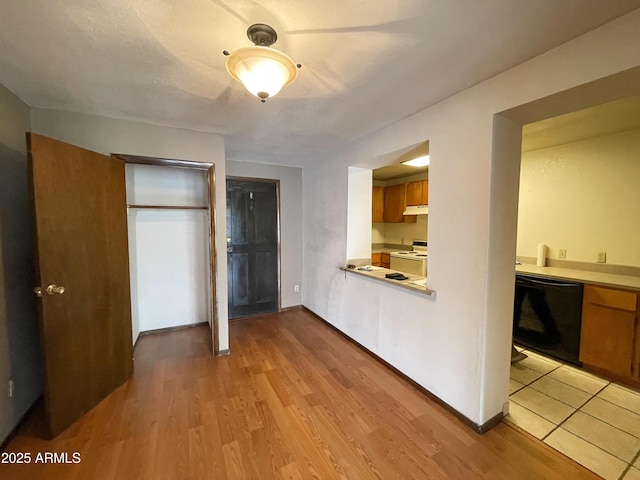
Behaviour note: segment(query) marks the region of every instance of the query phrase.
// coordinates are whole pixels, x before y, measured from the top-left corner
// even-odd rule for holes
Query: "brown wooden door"
[[[32,177],[36,232],[36,279],[43,292],[38,301],[44,377],[44,396],[49,435],[56,436],[133,374],[133,369],[124,162],[35,134],[27,134]],[[48,285],[64,287],[64,293],[46,292]]]
[[[249,181],[227,179],[227,260],[228,282],[228,306],[230,319],[254,315],[276,312],[279,307],[278,261],[278,208],[276,184],[271,182]]]

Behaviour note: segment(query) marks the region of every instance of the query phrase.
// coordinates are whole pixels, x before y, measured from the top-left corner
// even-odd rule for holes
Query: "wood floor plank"
[[[300,310],[230,322],[230,356],[212,357],[209,349],[210,333],[207,325],[141,337],[135,351],[135,376],[52,441],[42,440],[41,416],[36,408],[9,444],[6,452],[54,452],[81,453],[81,464],[0,465],[1,480],[181,480],[252,480],[415,479],[454,480],[479,478],[484,480],[593,479],[598,477],[537,440],[504,423],[483,435],[478,435],[448,411],[313,316]]]

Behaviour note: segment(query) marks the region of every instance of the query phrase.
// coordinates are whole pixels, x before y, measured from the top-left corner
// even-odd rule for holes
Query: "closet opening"
[[[209,163],[118,154],[111,155],[126,162],[126,183],[132,316],[132,333],[134,345],[141,334],[186,327],[207,323],[210,329],[212,354],[219,355],[217,298],[216,294],[215,201],[215,164]]]

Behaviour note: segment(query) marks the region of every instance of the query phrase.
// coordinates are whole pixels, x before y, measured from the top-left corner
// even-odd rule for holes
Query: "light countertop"
[[[574,281],[596,285],[640,291],[640,277],[636,276],[624,275],[555,267],[540,267],[529,264],[515,265],[516,273],[521,273],[526,274]],[[386,283],[430,295],[435,294],[435,291],[423,286],[417,285],[411,282],[425,279],[425,277],[409,274],[402,272],[409,279],[401,281],[385,278],[385,274],[394,273],[397,271],[379,267],[374,267],[372,271],[354,269],[340,268],[347,272],[368,277]]]
[[[417,285],[411,282],[422,280],[425,280],[425,277],[392,270],[380,267],[373,267],[371,271],[355,269],[349,269],[344,267],[340,270],[351,273],[363,276],[403,288],[429,295],[434,295],[435,291],[430,289],[425,286]],[[385,275],[391,273],[402,273],[409,279],[405,280],[395,280],[386,278]]]
[[[575,281],[597,285],[636,290],[640,291],[640,277],[627,275],[623,275],[590,271],[555,267],[540,267],[529,264],[524,264],[520,265],[516,265],[516,272],[538,276],[542,276]]]

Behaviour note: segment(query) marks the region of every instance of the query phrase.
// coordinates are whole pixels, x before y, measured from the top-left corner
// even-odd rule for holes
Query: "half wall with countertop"
[[[507,407],[512,321],[521,125],[527,121],[499,116],[506,110],[639,67],[640,36],[640,11],[635,11],[601,27],[365,137],[304,170],[304,263],[314,268],[305,268],[305,306],[366,346],[476,424],[482,425],[503,414]],[[429,212],[429,286],[438,292],[435,297],[414,297],[384,285],[352,275],[347,278],[337,267],[346,261],[348,185],[347,170],[349,166],[377,168],[376,159],[426,138],[430,141],[429,199],[437,208]],[[367,324],[389,324],[392,331],[379,334],[367,329]],[[562,108],[580,108],[570,95],[562,100]],[[607,92],[611,95],[623,94],[619,88]],[[597,102],[596,97],[587,94],[590,101]],[[631,80],[623,85],[639,85]]]

